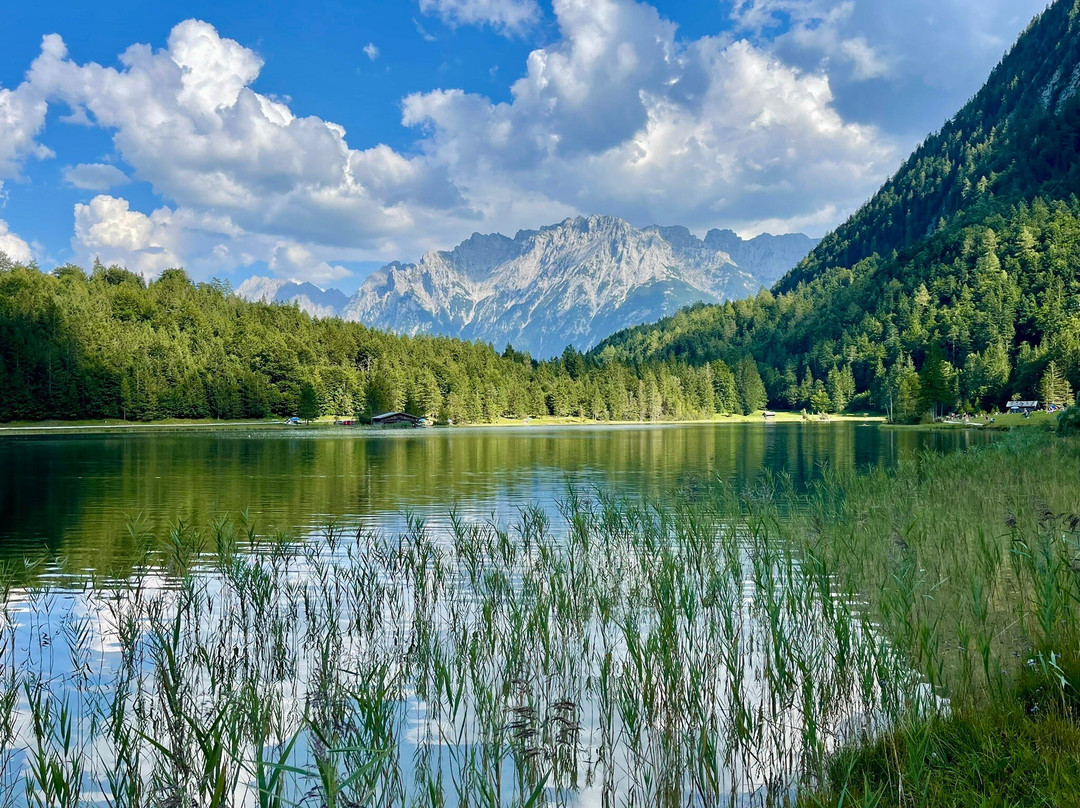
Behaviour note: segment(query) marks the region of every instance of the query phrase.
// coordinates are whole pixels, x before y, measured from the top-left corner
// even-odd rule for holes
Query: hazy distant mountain
[[[310,285],[252,278],[237,290],[246,299],[287,302],[295,299],[305,309],[324,317],[329,313],[400,333],[435,333],[490,342],[500,347],[508,342],[541,358],[558,353],[569,343],[585,350],[621,328],[652,321],[698,301],[715,302],[751,295],[771,283],[801,260],[816,242],[803,235],[779,236],[763,235],[745,242],[730,231],[712,230],[703,241],[682,227],[635,227],[615,217],[576,217],[536,231],[521,231],[514,237],[475,234],[451,251],[428,252],[417,264],[391,263],[368,277],[353,297],[339,305],[328,298],[335,290],[322,291]]]
[[[241,297],[250,301],[264,302],[295,303],[304,311],[314,316],[321,317],[339,316],[349,300],[348,296],[336,289],[323,289],[311,283],[261,277],[253,277],[241,283],[235,292]]]
[[[762,234],[746,241],[730,230],[713,229],[706,235],[704,243],[707,247],[728,253],[737,265],[749,271],[765,286],[770,287],[795,266],[817,245],[818,241],[800,233],[780,235]]]

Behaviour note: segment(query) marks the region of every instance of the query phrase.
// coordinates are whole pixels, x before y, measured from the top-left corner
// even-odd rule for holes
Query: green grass
[[[773,411],[776,415],[768,420],[763,417],[763,411],[758,411],[749,415],[735,414],[719,414],[711,418],[688,421],[601,421],[580,417],[566,417],[546,416],[532,417],[528,419],[504,419],[488,424],[476,424],[480,426],[556,425],[595,425],[599,424],[628,425],[679,423],[709,423],[724,424],[747,423],[761,423],[767,420],[775,422],[806,422],[819,423],[841,421],[855,421],[860,423],[879,422],[885,421],[882,415],[876,414],[847,413],[821,416],[809,415],[804,418],[800,412],[788,411]]]
[[[1075,720],[1057,713],[1034,717],[1010,704],[943,718],[936,717],[898,728],[879,740],[840,753],[830,762],[829,776],[834,788],[802,797],[801,806],[891,806],[947,806],[958,808],[977,806],[1074,806],[1080,794],[1080,728]]]
[[[1026,419],[1023,415],[1006,413],[993,416],[994,423],[987,423],[981,419],[974,419],[971,423],[967,424],[960,422],[939,422],[932,424],[886,424],[884,428],[898,430],[953,429],[970,429],[1007,430],[1018,428],[1040,427],[1046,429],[1056,428],[1058,413],[1036,412]]]
[[[881,737],[868,738],[835,754],[817,791],[803,795],[802,806],[1059,806],[1080,804],[1080,548],[1080,441],[1057,439],[1040,430],[1019,430],[994,446],[969,454],[926,456],[889,474],[877,472],[861,479],[841,474],[824,484],[814,501],[824,523],[814,544],[842,570],[849,583],[876,594],[871,602],[888,635],[949,704],[948,710],[910,716]]]
[[[101,434],[183,431],[187,429],[202,430],[217,428],[234,430],[284,428],[283,418],[223,421],[212,419],[168,419],[144,422],[116,420],[27,421],[0,423],[0,435],[25,435]],[[766,420],[760,411],[750,415],[718,415],[711,419],[692,421],[598,421],[590,418],[543,416],[518,419],[504,418],[492,423],[462,424],[467,427],[499,427],[585,425],[665,425],[681,423],[713,423],[720,424],[761,423]],[[806,420],[797,412],[778,411],[771,422],[799,422],[805,420],[812,423],[851,421],[863,423],[884,421],[880,415],[847,414],[826,416],[809,416]],[[291,429],[318,430],[334,428],[334,420],[356,420],[350,416],[324,416],[307,423],[287,426]],[[368,430],[373,428],[357,423],[351,430]]]

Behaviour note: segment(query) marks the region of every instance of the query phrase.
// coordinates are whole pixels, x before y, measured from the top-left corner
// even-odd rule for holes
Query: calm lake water
[[[352,804],[379,806],[765,806],[791,795],[812,762],[847,740],[877,731],[924,691],[881,633],[861,594],[837,592],[826,569],[809,566],[766,526],[745,524],[739,511],[711,510],[700,481],[711,476],[743,488],[772,473],[805,487],[826,465],[863,468],[892,464],[919,450],[956,451],[993,439],[973,431],[902,431],[847,423],[425,430],[404,432],[296,430],[0,440],[0,729],[0,805],[80,804],[89,806],[260,805],[258,779],[285,772],[281,794],[286,805],[329,805],[327,777],[338,779]],[[209,524],[244,512],[257,526],[256,541]],[[168,533],[178,520],[204,531],[197,545],[191,532]],[[583,494],[574,506],[559,509],[572,488]],[[67,787],[67,803],[47,793]],[[297,541],[265,540],[282,531]],[[643,499],[675,507],[640,507]]]
[[[436,524],[453,508],[469,518],[512,518],[520,507],[534,503],[551,510],[570,485],[586,490],[600,488],[627,496],[657,498],[678,487],[711,475],[743,487],[766,471],[789,474],[798,486],[817,476],[823,464],[859,468],[895,464],[902,456],[926,449],[952,451],[987,442],[993,436],[972,431],[898,431],[851,423],[807,424],[790,423],[624,427],[558,427],[368,432],[297,430],[90,437],[65,436],[0,440],[0,552],[7,557],[45,548],[62,559],[66,569],[94,569],[114,559],[131,519],[141,515],[151,529],[161,529],[181,518],[196,524],[246,511],[261,529],[301,535],[334,519],[347,525],[360,521],[391,530],[402,526],[404,513],[415,513]]]

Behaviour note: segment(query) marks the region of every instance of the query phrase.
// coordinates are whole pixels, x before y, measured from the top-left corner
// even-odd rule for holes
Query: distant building
[[[378,415],[372,417],[372,424],[378,426],[400,426],[423,427],[430,426],[430,421],[426,418],[416,416],[402,412],[389,412]]]
[[[1007,408],[1010,413],[1022,413],[1033,412],[1039,408],[1039,400],[1034,400],[1032,401],[1012,401],[1008,403]]]

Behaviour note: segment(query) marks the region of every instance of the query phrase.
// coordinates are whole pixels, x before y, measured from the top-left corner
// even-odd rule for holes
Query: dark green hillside
[[[794,270],[777,285],[784,292],[834,266],[851,266],[874,254],[889,255],[936,231],[957,212],[970,209],[976,219],[987,202],[1029,200],[1038,195],[1061,200],[1080,189],[1080,102],[1076,93],[1080,79],[1080,1],[1060,0],[1033,22],[995,69],[982,89],[937,133],[929,137],[864,207],[832,233]]]
[[[978,95],[937,135],[930,138],[866,206],[826,239],[772,291],[752,300],[687,309],[660,323],[620,332],[596,348],[595,355],[611,361],[649,362],[664,359],[700,364],[722,358],[730,364],[749,354],[759,362],[772,405],[820,409],[870,401],[907,420],[928,411],[999,406],[1009,395],[1065,401],[1080,384],[1080,204],[1074,194],[1080,185],[1080,4],[1059,0],[1027,30]]]

